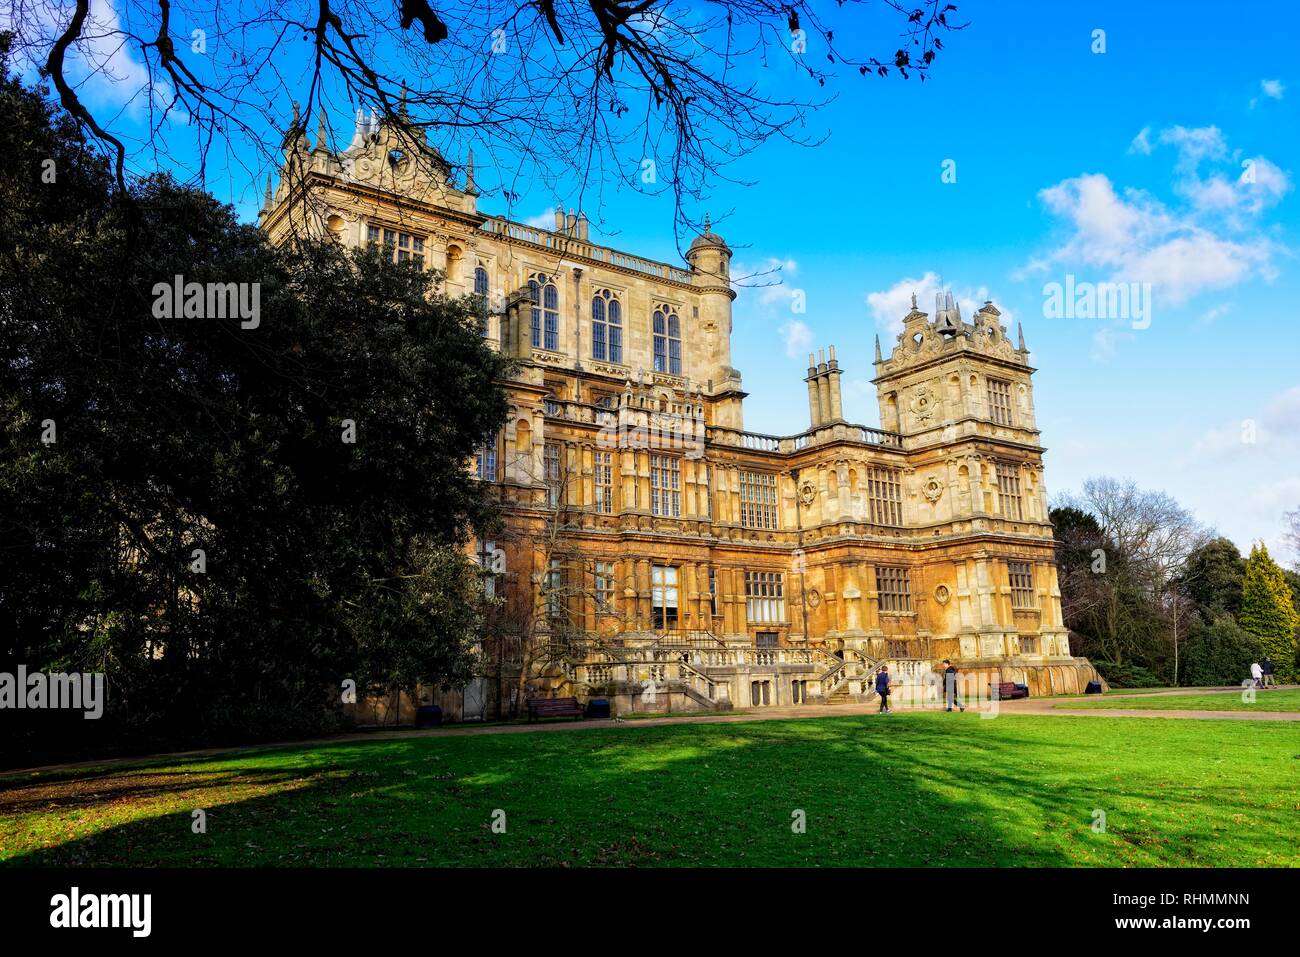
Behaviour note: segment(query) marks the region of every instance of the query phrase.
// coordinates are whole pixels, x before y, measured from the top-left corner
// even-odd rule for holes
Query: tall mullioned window
[[[680,320],[675,310],[666,305],[660,305],[655,310],[653,317],[653,338],[654,370],[680,376],[682,369],[682,362]]]
[[[880,525],[899,526],[903,524],[902,515],[901,475],[900,470],[884,467],[869,467],[866,472],[866,486],[870,523]]]
[[[560,559],[551,558],[546,577],[545,588],[548,617],[559,618],[563,615],[565,604],[563,589],[564,583],[564,570]]]
[[[597,561],[595,565],[595,594],[597,609],[604,612],[610,612],[614,611],[615,589],[615,566],[613,562]]]
[[[785,618],[784,582],[782,572],[759,572],[745,571],[745,581],[747,620],[752,622],[775,623],[783,622]]]
[[[474,471],[477,478],[484,481],[495,481],[497,477],[497,459],[495,442],[489,442],[480,448],[475,457]]]
[[[879,610],[883,613],[903,613],[912,611],[911,600],[910,573],[908,568],[897,566],[875,566]]]
[[[775,475],[767,473],[740,472],[739,477],[741,523],[743,527],[762,529],[778,529],[777,494],[777,480]]]
[[[1021,609],[1032,609],[1037,607],[1033,577],[1033,569],[1031,563],[1025,562],[1007,561],[1012,608]]]
[[[652,627],[657,630],[669,630],[676,629],[678,625],[678,569],[673,566],[653,565],[652,570],[651,590],[652,606]]]
[[[1003,515],[1014,520],[1021,520],[1023,515],[1019,468],[1015,463],[998,462],[995,467],[1001,505],[1001,510]]]
[[[608,451],[595,451],[594,456],[594,503],[596,511],[605,514],[611,514],[613,510],[613,453]]]
[[[1007,381],[993,378],[987,378],[987,391],[990,417],[994,423],[1007,426],[1013,425],[1011,403],[1011,383]]]
[[[547,491],[547,506],[555,509],[561,501],[562,481],[561,459],[562,451],[561,446],[557,443],[547,442],[544,447],[544,479]]]
[[[710,565],[708,572],[708,582],[710,606],[710,614],[713,618],[718,616],[717,595],[717,586],[716,569]]]
[[[532,276],[529,281],[529,288],[533,303],[531,321],[531,331],[532,347],[555,351],[558,346],[559,307],[557,286],[547,277],[540,273]]]
[[[650,459],[651,514],[675,518],[681,515],[680,490],[680,459],[674,456],[652,455]]]
[[[615,363],[622,363],[622,339],[621,302],[607,289],[598,291],[592,298],[592,354],[594,359],[605,360]]]
[[[478,305],[480,334],[485,337],[488,335],[489,297],[489,279],[487,270],[480,264],[475,270],[474,277],[474,293],[479,299]]]

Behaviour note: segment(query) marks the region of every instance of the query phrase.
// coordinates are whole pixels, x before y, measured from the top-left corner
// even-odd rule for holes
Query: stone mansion
[[[285,141],[285,165],[276,190],[269,182],[260,224],[277,241],[300,229],[350,245],[373,243],[443,274],[447,294],[483,297],[482,335],[516,360],[506,428],[472,463],[479,480],[493,484],[507,519],[501,541],[479,543],[478,553],[526,646],[562,644],[562,652],[511,654],[517,676],[464,690],[463,717],[482,716],[492,696],[524,692],[609,698],[617,711],[780,705],[864,699],[872,671],[886,663],[897,681],[918,683],[946,657],[978,680],[1024,682],[1036,694],[1078,692],[1098,675],[1086,660],[1072,657],[1062,617],[1029,360],[1022,336],[1011,337],[992,301],[965,318],[948,294],[927,314],[914,301],[887,356],[875,342],[880,428],[845,421],[835,348],[808,358],[808,429],[785,437],[745,427],[742,375],[732,364],[731,249],[707,224],[678,266],[649,260],[592,242],[585,216],[556,209],[553,228],[537,228],[478,211],[472,157],[458,186],[442,157],[394,126],[361,113],[348,147],[330,150],[323,124],[313,147],[297,119]]]

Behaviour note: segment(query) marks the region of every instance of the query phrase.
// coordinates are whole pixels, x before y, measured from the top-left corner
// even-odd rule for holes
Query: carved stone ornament
[[[924,483],[922,487],[922,491],[926,499],[932,504],[936,503],[942,495],[944,490],[943,484],[939,481],[937,477],[931,476]]]
[[[946,605],[951,596],[948,586],[941,584],[935,588],[934,595],[936,601],[941,605]]]
[[[917,388],[914,393],[910,405],[912,411],[920,421],[927,422],[933,418],[938,406],[936,398],[931,388],[923,385]]]
[[[806,481],[799,487],[799,498],[804,506],[810,506],[817,496],[817,489],[810,481]]]

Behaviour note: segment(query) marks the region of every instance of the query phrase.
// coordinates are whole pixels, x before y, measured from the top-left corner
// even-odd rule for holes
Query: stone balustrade
[[[678,267],[632,255],[571,236],[511,221],[498,216],[489,218],[480,228],[482,232],[512,241],[526,243],[554,252],[565,257],[582,259],[658,279],[690,286],[693,281],[692,273]]]

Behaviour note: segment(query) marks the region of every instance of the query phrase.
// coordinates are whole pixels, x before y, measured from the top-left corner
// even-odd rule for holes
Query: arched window
[[[488,325],[489,305],[488,301],[489,287],[489,280],[487,271],[481,263],[476,267],[474,275],[474,294],[481,298],[478,304],[480,332],[485,338],[488,334]]]
[[[532,276],[529,281],[530,292],[534,301],[532,312],[531,335],[532,347],[555,351],[558,346],[558,322],[559,316],[558,291],[555,285],[548,277],[540,273]]]
[[[621,304],[616,298],[610,300],[608,309],[609,361],[615,363],[622,363],[622,339],[621,316]]]
[[[654,367],[655,371],[681,375],[681,343],[679,318],[671,306],[661,305],[656,308],[653,318],[653,333]]]
[[[618,363],[622,362],[621,337],[621,302],[606,288],[597,292],[592,299],[592,358]]]

